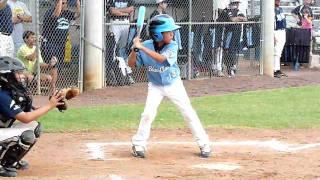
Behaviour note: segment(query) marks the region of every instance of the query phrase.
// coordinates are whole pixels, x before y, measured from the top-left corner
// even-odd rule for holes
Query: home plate
[[[200,164],[192,166],[194,168],[208,169],[213,170],[230,171],[232,171],[240,168],[242,167],[238,165],[233,163],[212,163],[208,164]]]

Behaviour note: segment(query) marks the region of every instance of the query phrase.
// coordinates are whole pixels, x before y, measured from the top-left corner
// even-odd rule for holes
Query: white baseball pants
[[[119,48],[125,48],[128,40],[128,36],[130,24],[129,20],[111,20],[110,22],[111,24],[109,30],[114,33],[115,37],[115,39],[116,43]]]
[[[188,124],[195,139],[199,147],[201,147],[205,144],[209,144],[209,139],[197,115],[190,102],[190,100],[183,85],[183,82],[179,79],[172,84],[168,86],[158,86],[153,84],[149,82],[148,87],[148,93],[144,111],[141,116],[139,127],[137,132],[132,138],[132,144],[142,146],[146,148],[148,139],[150,134],[151,125],[156,116],[158,108],[161,102],[164,97],[168,97],[178,108],[182,114],[185,120]]]
[[[27,124],[25,123],[19,122],[21,121],[16,121],[11,127],[7,128],[0,128],[0,142],[10,138],[19,136],[25,131],[30,130],[34,131],[37,127],[38,126],[38,122],[37,121],[33,121]]]
[[[4,35],[0,33],[0,56],[5,56],[14,57],[14,45],[13,40],[11,36]]]
[[[286,40],[286,31],[284,30],[275,30],[274,33],[274,72],[278,70],[280,70],[280,60],[282,53]]]

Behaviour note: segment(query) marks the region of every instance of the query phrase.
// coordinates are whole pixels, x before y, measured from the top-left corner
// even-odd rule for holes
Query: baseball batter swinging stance
[[[137,133],[132,138],[132,144],[133,156],[143,158],[146,156],[146,151],[147,141],[150,135],[151,124],[155,118],[157,111],[157,109],[164,97],[168,97],[179,109],[190,128],[200,149],[200,156],[206,158],[211,155],[211,149],[208,136],[205,131],[196,113],[191,104],[180,76],[180,70],[177,63],[177,59],[178,47],[177,42],[173,41],[174,31],[181,27],[176,25],[172,17],[165,14],[155,16],[151,19],[148,28],[151,39],[143,42],[137,37],[133,40],[133,49],[137,48],[139,52],[131,51],[128,63],[131,68],[145,66],[147,69],[148,83],[148,93],[145,107],[141,117],[140,124]]]

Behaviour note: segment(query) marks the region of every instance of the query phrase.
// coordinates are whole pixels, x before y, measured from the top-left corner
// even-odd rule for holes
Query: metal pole
[[[39,48],[40,48],[39,44],[40,44],[38,39],[36,42],[36,47],[35,51],[36,51],[38,55],[37,56],[36,64],[37,68],[37,94],[40,95],[41,93],[41,73],[39,60],[41,55],[39,52],[40,52]],[[39,9],[40,9],[39,0],[36,0],[36,10],[35,17],[34,17],[36,21],[36,28],[35,26],[36,30],[36,33],[39,38],[40,35],[40,27],[39,29],[40,24],[40,20]]]
[[[192,31],[192,0],[189,0],[189,20],[188,25],[189,29],[188,42],[188,64],[187,68],[188,68],[187,80],[190,80],[191,79],[192,67],[191,68],[192,64],[191,62],[192,60],[192,49],[191,44],[192,44],[190,36]]]
[[[263,57],[263,74],[264,74],[268,76],[273,77],[274,55],[274,15],[275,17],[274,10],[274,1],[267,0],[263,0],[261,8],[262,8],[262,19],[263,25],[262,23],[263,33],[262,45]]]
[[[84,53],[84,27],[85,29],[84,22],[85,22],[84,19],[85,14],[84,5],[86,2],[86,0],[82,0],[84,1],[79,5],[81,5],[80,18],[80,43],[79,66],[78,86],[80,90],[81,94],[83,91],[83,85],[84,87],[83,80],[83,73],[84,67],[83,69]]]
[[[103,60],[104,60],[102,51],[103,41],[104,31],[103,33],[104,17],[103,7],[104,3],[103,0],[98,0],[94,2],[96,3],[92,3],[92,1],[85,1],[85,10],[84,14],[85,18],[85,25],[84,40],[85,38],[84,47],[84,90],[99,89],[103,87],[103,71],[102,73]],[[93,41],[96,46],[91,45]]]

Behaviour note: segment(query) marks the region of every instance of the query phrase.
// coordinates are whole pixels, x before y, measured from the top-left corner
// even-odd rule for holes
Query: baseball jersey
[[[0,10],[0,32],[11,34],[13,30],[12,13],[10,8],[9,5],[6,5],[6,7],[4,9]]]
[[[23,44],[19,49],[17,53],[17,57],[23,62],[26,67],[28,71],[28,72],[35,73],[36,73],[36,67],[38,67],[34,65],[36,65],[36,61],[31,61],[27,59],[27,55],[28,56],[35,52],[36,48],[35,46],[31,48],[25,44]],[[39,62],[40,64],[43,63],[43,59],[42,58],[41,53],[39,53]]]
[[[0,90],[0,128],[5,128],[10,127],[15,120],[16,115],[22,112],[24,112],[23,111],[19,105],[12,99],[9,92],[2,90]]]
[[[139,67],[143,66],[147,68],[147,75],[149,82],[150,82],[156,85],[164,86],[172,84],[175,80],[180,79],[180,70],[178,65],[177,62],[178,46],[176,42],[174,41],[164,46],[162,49],[158,50],[155,49],[154,41],[152,40],[148,40],[143,42],[143,45],[147,48],[151,50],[155,51],[162,55],[166,57],[166,60],[162,63],[159,62],[155,60],[140,50],[137,54],[137,58],[136,65]]]
[[[286,21],[284,12],[282,8],[280,7],[276,7],[275,10],[275,30],[281,30],[286,28]]]
[[[70,26],[70,22],[75,19],[75,12],[73,12],[69,10],[62,11],[59,17],[53,17],[54,8],[51,8],[45,13],[43,23],[43,35],[48,41],[49,42],[59,44],[63,46],[65,45],[67,38],[68,33]]]
[[[8,1],[8,5],[10,6],[13,16],[22,15],[26,15],[31,16],[31,14],[27,7],[25,3],[18,1],[14,2],[12,1]],[[14,30],[12,34],[12,37],[15,43],[20,42],[18,43],[23,43],[23,34],[24,30],[23,23],[18,23],[14,25]]]

